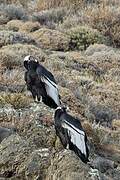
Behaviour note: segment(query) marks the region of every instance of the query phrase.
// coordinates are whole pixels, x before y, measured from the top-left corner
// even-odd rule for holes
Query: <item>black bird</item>
[[[80,120],[73,117],[66,112],[66,108],[64,108],[58,107],[55,112],[54,118],[55,120],[55,127],[57,136],[59,137],[62,144],[63,144],[64,148],[69,149],[75,152],[78,157],[85,163],[89,162],[88,158],[89,156],[89,151],[87,143],[87,138],[86,134],[83,129],[81,125]]]
[[[40,101],[41,96],[42,98],[42,102],[48,106],[52,108],[58,108],[56,107],[60,106],[60,98],[57,85],[55,80],[54,77],[51,72],[46,69],[46,68],[39,64],[39,63],[34,57],[29,55],[24,58],[24,67],[28,70],[25,73],[25,80],[27,85],[27,89],[31,92],[34,99],[35,101],[37,97],[37,100]]]

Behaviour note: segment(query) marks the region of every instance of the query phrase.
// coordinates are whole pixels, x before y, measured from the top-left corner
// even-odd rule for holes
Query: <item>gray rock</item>
[[[0,144],[3,140],[4,139],[10,136],[10,135],[15,133],[16,131],[16,129],[14,128],[8,128],[0,127]]]
[[[94,158],[93,164],[94,168],[98,169],[100,172],[105,173],[107,170],[116,168],[117,166],[114,162],[114,161],[108,159],[98,156],[95,160]]]

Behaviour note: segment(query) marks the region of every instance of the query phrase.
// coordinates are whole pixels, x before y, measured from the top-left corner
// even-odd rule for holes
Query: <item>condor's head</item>
[[[57,107],[55,111],[55,117],[60,117],[62,115],[60,114],[66,113],[67,113],[67,112],[69,109],[69,107]]]
[[[39,63],[33,56],[29,55],[25,57],[24,60],[24,67],[28,70],[36,70],[37,66],[38,68]]]

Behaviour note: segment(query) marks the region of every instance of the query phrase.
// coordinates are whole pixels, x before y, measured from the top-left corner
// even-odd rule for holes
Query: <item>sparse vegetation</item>
[[[19,29],[20,32],[23,32],[27,34],[28,33],[30,33],[35,31],[39,29],[40,29],[40,24],[38,22],[26,21],[28,22],[23,23]]]
[[[27,14],[26,14],[24,9],[21,7],[17,6],[13,4],[5,6],[2,10],[4,11],[6,18],[7,16],[9,20],[15,19],[22,20],[27,20],[28,19]]]
[[[31,45],[27,45],[29,44],[24,45],[20,44],[16,44],[14,45],[10,45],[2,47],[0,51],[0,57],[1,55],[0,63],[3,67],[7,67],[9,69],[13,69],[13,67],[19,66],[23,66],[23,60],[26,55],[30,54],[34,56],[39,59],[39,61],[43,62],[44,61],[46,56],[41,49],[36,47],[37,46]]]
[[[8,22],[7,25],[8,29],[14,31],[19,31],[19,30],[23,24],[23,21],[19,20],[12,20]]]
[[[18,43],[25,44],[23,43],[32,44],[36,44],[35,40],[31,38],[31,37],[24,34],[24,33],[9,31],[1,31],[0,34],[0,47],[5,46],[9,44],[14,44]]]
[[[37,42],[40,46],[41,48],[54,50],[63,51],[64,51],[68,50],[69,43],[69,39],[67,35],[58,31],[45,28],[43,28],[39,29],[38,31],[36,31],[30,35],[37,41]]]
[[[92,122],[96,121],[95,122],[103,125],[107,127],[107,126],[110,127],[111,127],[112,120],[116,118],[115,115],[115,113],[109,108],[103,105],[98,105],[100,104],[96,105],[92,105],[92,103],[88,109],[88,112],[86,112],[87,118],[88,119]]]
[[[92,10],[90,14],[91,18],[90,19],[92,27],[96,28],[100,31],[106,36],[108,36],[111,41],[111,45],[112,44],[116,47],[120,47],[120,41],[119,34],[120,30],[119,19],[120,14],[119,7],[113,6],[106,6],[102,4],[101,5],[100,7],[97,7],[93,9]]]
[[[114,179],[118,180],[120,176],[120,82],[120,7],[120,0],[63,0],[29,0],[0,0],[0,94],[0,127],[14,127],[17,131],[15,134],[3,140],[0,146],[0,177],[4,179],[43,179],[50,180],[67,179],[71,180],[80,179],[82,173],[84,179],[90,180],[93,179]],[[25,68],[23,66],[23,60],[26,55],[32,55],[43,65],[54,74],[56,80],[63,105],[69,107],[70,114],[79,118],[88,138],[88,143],[90,147],[90,162],[93,168],[90,169],[88,165],[84,165],[71,151],[64,151],[60,142],[56,140],[53,115],[55,111],[42,103],[34,103],[32,96],[27,90],[24,79]],[[112,168],[103,164],[108,161],[112,164]],[[101,169],[102,166],[104,170],[104,175]]]
[[[67,12],[65,8],[56,8],[58,9],[53,9],[42,11],[38,13],[34,13],[32,17],[33,22],[34,21],[38,21],[41,25],[45,25],[50,28],[55,28],[56,24],[62,23],[63,21],[64,16],[66,16],[66,12]]]

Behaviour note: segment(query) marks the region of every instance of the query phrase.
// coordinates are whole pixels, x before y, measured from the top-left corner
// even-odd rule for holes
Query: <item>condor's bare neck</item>
[[[55,113],[55,117],[60,120],[61,116],[65,115],[64,114],[63,110],[62,112],[61,109],[57,109]]]

